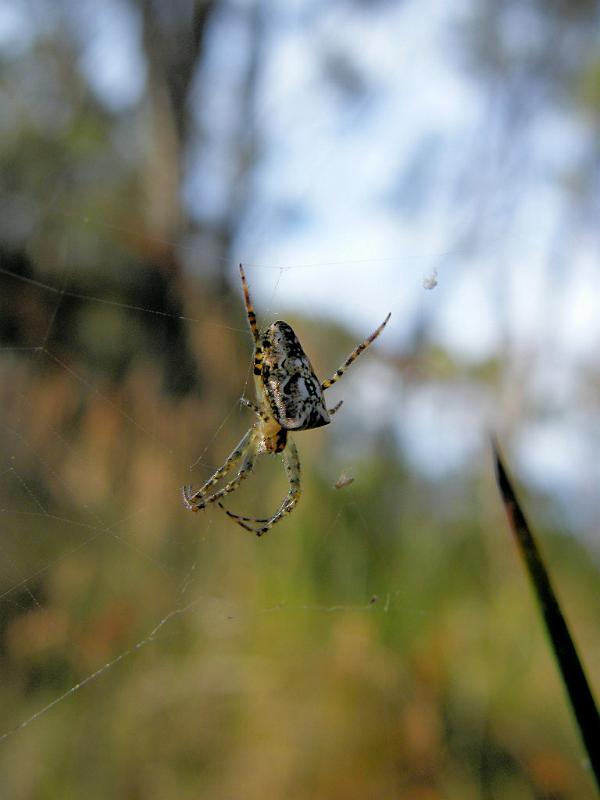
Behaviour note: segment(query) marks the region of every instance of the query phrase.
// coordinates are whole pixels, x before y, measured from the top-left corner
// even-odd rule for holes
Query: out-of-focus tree
[[[25,285],[8,272],[30,281],[44,276],[66,292],[54,318],[47,344],[65,348],[96,337],[78,330],[90,316],[85,295],[118,303],[157,311],[134,345],[164,359],[167,389],[180,393],[195,387],[197,376],[181,317],[185,307],[183,256],[194,250],[186,265],[207,275],[206,294],[227,292],[224,270],[245,198],[244,185],[254,160],[253,127],[248,124],[262,36],[260,6],[201,0],[169,4],[148,0],[79,6],[67,1],[49,4],[39,0],[38,15],[23,20],[23,47],[7,48],[0,69],[4,114],[0,156],[5,166],[0,199],[4,209],[0,230],[3,298],[11,310],[20,304],[9,299],[22,293]],[[220,90],[205,73],[207,51],[220,45],[213,39],[235,27],[245,30],[245,45],[229,99],[236,112],[228,121],[227,169],[219,175],[220,187],[208,173],[203,185],[213,185],[208,194],[227,194],[218,213],[192,219],[185,201],[185,175],[210,147],[216,122],[203,111],[217,102],[210,94]],[[8,341],[14,345],[28,343],[33,331],[48,328],[50,311],[42,301],[29,305],[27,320],[14,313]],[[110,69],[111,38],[120,43],[120,56],[138,74],[128,97],[103,84],[101,74]],[[104,358],[88,353],[87,363],[119,378],[134,355],[124,339]],[[39,322],[32,325],[31,314],[38,308]],[[105,308],[104,313],[107,319],[116,309]]]

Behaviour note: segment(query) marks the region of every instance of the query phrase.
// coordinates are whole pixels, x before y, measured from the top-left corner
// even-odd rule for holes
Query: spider
[[[182,488],[184,506],[191,511],[199,511],[214,502],[243,528],[261,536],[294,509],[301,495],[300,464],[297,449],[288,432],[316,428],[329,424],[333,415],[338,411],[343,401],[328,410],[323,393],[340,379],[350,365],[380,334],[390,319],[391,313],[372,334],[353,350],[346,360],[327,380],[320,382],[314,372],[310,362],[292,328],[285,321],[275,321],[263,333],[259,331],[242,264],[239,265],[248,323],[254,340],[254,376],[257,399],[256,404],[243,397],[241,402],[255,413],[257,421],[244,436],[219,469],[195,492],[189,484]],[[269,518],[260,519],[241,516],[226,510],[220,500],[235,490],[253,469],[257,457],[263,453],[281,454],[289,485],[288,493],[277,511]],[[237,474],[218,491],[211,492],[212,487],[239,466]]]

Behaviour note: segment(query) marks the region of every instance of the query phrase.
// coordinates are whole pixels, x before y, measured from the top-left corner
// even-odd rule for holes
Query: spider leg
[[[329,388],[340,379],[347,369],[352,363],[381,333],[391,317],[391,313],[389,313],[383,322],[371,335],[355,348],[345,361],[333,374],[329,379],[322,382],[321,387],[323,391]]]
[[[242,284],[245,304],[249,326],[255,342],[258,342],[259,338],[259,332],[256,320],[256,317],[253,305],[251,300],[244,270],[242,264],[240,264],[239,268]]]
[[[248,474],[252,470],[257,452],[257,443],[260,438],[259,432],[253,427],[245,435],[223,464],[205,483],[198,491],[193,492],[191,486],[187,485],[182,488],[183,501],[186,508],[193,511],[201,510],[207,505],[218,500],[235,489]],[[233,470],[237,463],[243,459],[242,464],[236,476],[221,489],[209,495],[208,490]]]
[[[230,517],[235,520],[240,524],[243,522],[266,523],[270,521],[270,518],[257,518],[241,516],[227,510],[223,504],[219,501],[217,501],[217,505]],[[247,530],[254,531],[254,529],[250,527],[245,525],[240,525]]]
[[[250,295],[248,286],[244,270],[241,263],[239,267],[243,290],[244,295],[244,299],[248,322],[254,341],[255,347],[253,372],[255,377],[261,375],[262,369],[263,352],[260,341],[260,335],[256,320],[256,316]]]
[[[343,400],[341,400],[332,408],[327,410],[330,417],[332,416],[339,410],[343,403]]]
[[[293,510],[301,495],[300,480],[300,463],[298,453],[294,443],[289,438],[286,448],[282,454],[284,466],[289,484],[289,489],[285,499],[276,513],[268,519],[248,518],[233,513],[224,508],[222,504],[218,503],[228,516],[235,520],[241,527],[254,533],[260,537],[284,517]],[[260,527],[256,528],[246,524],[248,522],[260,523]]]
[[[251,409],[263,422],[268,423],[270,422],[270,418],[268,414],[261,410],[256,404],[244,397],[242,397],[240,401],[241,404]]]

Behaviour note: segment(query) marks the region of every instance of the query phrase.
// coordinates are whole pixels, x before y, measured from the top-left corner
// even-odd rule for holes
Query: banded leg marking
[[[182,491],[184,506],[190,511],[198,511],[236,489],[241,482],[252,470],[256,455],[255,438],[260,435],[253,427],[242,439],[223,464],[199,490],[193,493],[191,485],[182,486]],[[242,464],[236,476],[221,489],[207,496],[208,490],[233,470],[237,463],[243,459]]]
[[[372,342],[379,336],[387,324],[391,316],[390,312],[379,327],[366,339],[353,350],[341,367],[338,368],[328,380],[323,381],[321,388],[323,391],[329,388],[340,379],[347,369],[360,354],[369,347]]]
[[[243,396],[240,401],[242,405],[246,406],[254,412],[263,422],[268,423],[271,421],[271,418],[254,403]]]
[[[244,529],[254,533],[260,537],[270,529],[285,516],[291,512],[301,497],[300,478],[300,463],[296,447],[292,441],[288,439],[288,444],[283,453],[284,466],[289,482],[289,489],[286,497],[277,512],[270,519],[264,519],[245,517],[235,514],[225,509],[222,503],[218,502],[219,506]],[[260,527],[256,528],[246,524],[250,522],[258,523]]]
[[[241,278],[248,321],[251,332],[255,342],[258,342],[259,334],[254,308],[251,300],[248,286],[244,270],[242,265],[240,262],[239,269]]]
[[[332,408],[327,410],[330,417],[332,416],[339,410],[343,403],[343,400],[341,400]]]

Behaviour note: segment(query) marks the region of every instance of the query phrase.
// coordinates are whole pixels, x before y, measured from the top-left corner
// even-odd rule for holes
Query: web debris
[[[349,486],[354,482],[355,478],[350,476],[343,470],[334,484],[334,488],[339,489],[345,488]]]
[[[433,290],[438,284],[438,273],[437,268],[434,268],[432,272],[427,276],[423,280],[423,288],[427,290]]]

